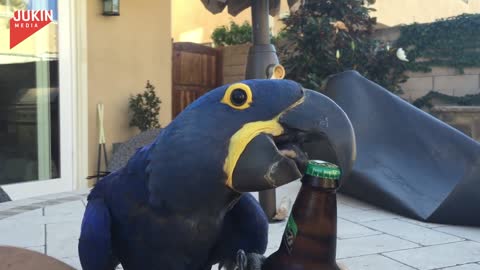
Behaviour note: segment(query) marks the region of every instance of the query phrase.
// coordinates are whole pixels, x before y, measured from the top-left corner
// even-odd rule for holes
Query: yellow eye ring
[[[221,103],[226,104],[235,109],[239,110],[243,110],[249,108],[253,100],[253,95],[251,90],[249,86],[245,84],[241,83],[236,83],[229,86],[225,92],[224,96],[221,101]]]

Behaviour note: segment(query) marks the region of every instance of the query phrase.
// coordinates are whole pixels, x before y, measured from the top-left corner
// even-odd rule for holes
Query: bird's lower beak
[[[241,192],[266,190],[289,183],[301,177],[305,170],[307,161],[312,159],[329,161],[338,165],[342,171],[341,182],[346,178],[352,169],[356,154],[355,135],[350,121],[341,108],[329,98],[317,92],[310,90],[305,90],[305,95],[302,102],[281,114],[278,121],[285,131],[279,136],[272,136],[268,134],[261,134],[257,136],[246,146],[237,163],[233,172],[233,188]]]

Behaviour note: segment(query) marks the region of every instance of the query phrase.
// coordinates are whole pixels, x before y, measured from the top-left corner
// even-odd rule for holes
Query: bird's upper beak
[[[337,164],[342,170],[341,182],[347,177],[351,170],[356,156],[356,150],[354,130],[350,121],[344,112],[334,101],[322,94],[311,90],[304,90],[304,97],[273,120],[281,126],[281,132],[274,133],[262,132],[257,135],[245,146],[234,167],[231,184],[233,189],[241,192],[258,191],[274,188],[291,182],[301,177],[305,170],[307,161],[311,159],[324,160]]]

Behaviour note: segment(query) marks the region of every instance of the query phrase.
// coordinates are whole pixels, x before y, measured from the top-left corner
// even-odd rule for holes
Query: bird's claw
[[[238,250],[236,258],[236,261],[235,270],[246,270],[247,265],[247,261],[248,261],[247,257],[244,251],[242,250]]]
[[[236,259],[235,270],[261,270],[263,262],[264,262],[265,258],[263,255],[254,253],[250,253],[246,254],[243,250],[239,250],[237,253]]]

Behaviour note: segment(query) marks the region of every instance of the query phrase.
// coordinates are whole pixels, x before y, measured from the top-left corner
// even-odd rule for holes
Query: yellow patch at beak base
[[[267,134],[274,136],[278,136],[282,134],[284,130],[282,126],[278,123],[278,119],[277,118],[267,121],[261,121],[248,123],[246,124],[232,136],[229,147],[228,151],[228,155],[225,161],[224,170],[227,174],[227,178],[226,185],[231,188],[233,188],[233,184],[232,177],[235,166],[240,157],[240,156],[248,144],[252,140],[257,136],[262,133]]]
[[[235,167],[241,155],[247,146],[254,138],[260,134],[268,134],[272,136],[279,136],[284,133],[284,129],[279,122],[280,117],[286,112],[304,102],[305,98],[302,97],[271,120],[252,122],[246,124],[235,133],[230,140],[228,152],[224,165],[224,171],[227,175],[226,185],[233,189],[233,180],[232,178]]]

